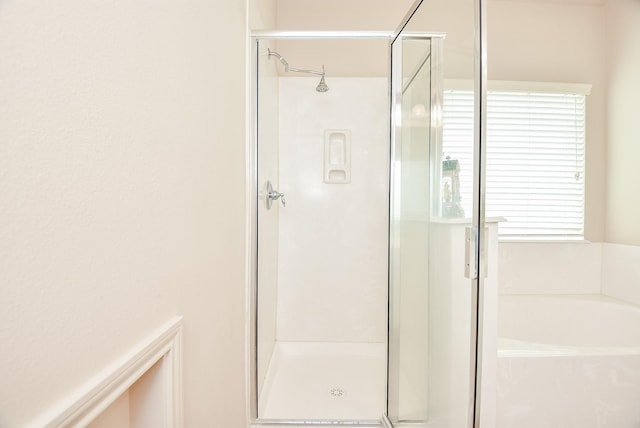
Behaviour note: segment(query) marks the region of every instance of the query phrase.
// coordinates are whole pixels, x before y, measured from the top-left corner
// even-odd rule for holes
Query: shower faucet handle
[[[276,200],[280,199],[281,203],[284,208],[286,206],[285,195],[284,193],[281,193],[276,190],[272,191],[268,193],[268,198],[272,200]]]
[[[271,208],[273,201],[280,199],[283,207],[286,207],[285,194],[281,193],[274,189],[271,183],[267,181],[264,188],[265,201],[267,209]]]

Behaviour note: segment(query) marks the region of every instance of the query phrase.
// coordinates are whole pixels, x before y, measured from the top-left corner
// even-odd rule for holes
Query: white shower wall
[[[330,73],[326,80],[331,90],[323,94],[315,92],[318,78],[296,77],[280,77],[279,86],[279,190],[286,195],[287,207],[279,211],[277,340],[283,341],[360,342],[384,342],[386,338],[387,283],[388,153],[388,82],[386,78],[331,78]],[[347,184],[325,184],[323,178],[324,134],[327,129],[348,129],[351,133],[351,182]]]

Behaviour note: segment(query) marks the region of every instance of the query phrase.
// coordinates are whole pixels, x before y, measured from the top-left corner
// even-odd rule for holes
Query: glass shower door
[[[392,89],[395,95],[394,112],[396,122],[394,143],[392,147],[392,174],[390,224],[390,282],[389,393],[389,416],[394,421],[426,421],[428,417],[428,321],[428,286],[429,266],[427,262],[429,252],[430,156],[432,97],[431,67],[432,63],[431,40],[428,36],[397,39],[393,46],[393,59],[399,61],[394,66]]]
[[[439,10],[437,4],[419,5],[391,46],[392,70],[392,123],[390,233],[388,400],[387,419],[396,427],[408,422],[415,426],[453,428],[474,426],[476,401],[478,308],[479,282],[477,273],[480,262],[480,184],[479,127],[465,125],[456,120],[456,105],[444,105],[444,93],[457,85],[465,84],[473,87],[476,74],[476,51],[467,47],[469,32],[473,41],[476,17],[474,1],[454,0]],[[463,207],[465,203],[473,208],[468,213]],[[455,150],[451,149],[451,141],[456,141]],[[466,21],[472,28],[463,28]]]

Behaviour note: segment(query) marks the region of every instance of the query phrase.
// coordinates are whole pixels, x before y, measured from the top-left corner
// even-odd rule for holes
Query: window
[[[582,90],[578,93],[547,91],[524,91],[504,90],[488,92],[487,122],[486,217],[505,217],[507,221],[500,224],[500,238],[529,239],[582,239],[584,220],[584,159],[585,137],[585,95],[587,91]],[[472,164],[470,145],[473,140],[473,92],[466,90],[446,90],[444,96],[443,121],[443,155],[460,161],[461,189],[471,190]],[[472,195],[462,193],[464,212],[471,212]]]

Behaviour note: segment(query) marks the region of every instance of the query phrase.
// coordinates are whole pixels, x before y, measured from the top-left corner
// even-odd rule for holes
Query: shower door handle
[[[476,262],[475,257],[476,253],[475,249],[476,247],[477,229],[470,227],[465,227],[465,277],[471,279],[475,279],[477,275]]]
[[[472,227],[465,227],[465,277],[471,279],[477,279],[479,271],[480,271],[483,278],[487,278],[487,262],[488,256],[487,247],[488,228],[483,228],[484,238],[478,246],[479,235],[478,228]],[[476,253],[480,250],[480,254]]]
[[[281,193],[274,189],[270,181],[266,181],[264,193],[265,197],[265,201],[267,209],[271,209],[273,202],[280,199],[283,207],[286,207],[285,194]]]

